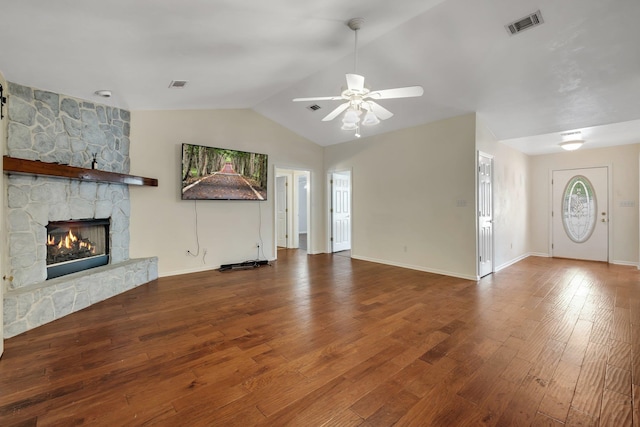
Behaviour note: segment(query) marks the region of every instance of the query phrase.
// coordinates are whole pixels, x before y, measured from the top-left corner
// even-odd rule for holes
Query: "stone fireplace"
[[[9,174],[6,183],[7,248],[4,305],[5,337],[10,337],[58,318],[157,278],[157,258],[129,259],[129,225],[130,207],[128,185],[38,176]],[[99,170],[122,173],[129,173],[129,145],[130,113],[125,110],[92,103],[66,96],[9,83],[7,154],[12,157],[89,168],[95,158]],[[98,257],[103,265],[84,270],[49,274],[49,265],[77,263],[70,256],[71,248],[51,249],[51,243],[57,246],[64,237],[62,222],[70,222],[68,229],[88,221],[105,224],[104,237],[98,237],[95,229],[81,236],[85,243],[104,246],[109,252]],[[93,259],[92,251],[69,242],[80,258]],[[90,241],[102,238],[102,242]],[[49,262],[53,258],[60,262]]]

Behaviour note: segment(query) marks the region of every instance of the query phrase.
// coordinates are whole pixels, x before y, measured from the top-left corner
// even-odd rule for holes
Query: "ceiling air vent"
[[[569,132],[564,132],[560,134],[562,138],[563,137],[570,137],[581,136],[581,131],[573,131]]]
[[[539,10],[534,13],[527,16],[509,24],[505,26],[510,35],[514,35],[523,31],[541,24],[544,22]]]
[[[169,88],[183,88],[187,85],[188,81],[186,80],[174,80],[170,82]]]
[[[307,107],[306,108],[312,111],[316,111],[322,108],[318,105],[316,104],[312,104],[314,105],[311,105]]]

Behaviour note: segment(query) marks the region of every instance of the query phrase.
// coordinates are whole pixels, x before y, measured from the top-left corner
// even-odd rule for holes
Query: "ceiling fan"
[[[340,105],[321,120],[329,122],[344,112],[341,130],[355,130],[355,137],[360,137],[359,129],[360,125],[368,126],[377,124],[393,116],[391,112],[374,101],[384,99],[415,97],[422,96],[425,90],[420,86],[415,86],[373,91],[364,86],[365,77],[355,73],[357,69],[357,54],[358,32],[364,20],[363,18],[354,18],[349,20],[347,24],[355,34],[354,64],[354,74],[346,74],[347,88],[338,96],[299,98],[292,99],[296,102],[340,100],[347,101]],[[364,110],[365,112],[364,118],[360,118]]]

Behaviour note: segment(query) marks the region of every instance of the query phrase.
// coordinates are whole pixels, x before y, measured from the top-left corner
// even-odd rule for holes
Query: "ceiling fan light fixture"
[[[380,123],[379,119],[372,111],[368,111],[362,121],[362,125],[369,126],[376,125]]]
[[[331,101],[342,100],[342,104],[336,107],[321,120],[325,122],[332,121],[342,114],[342,130],[355,131],[355,136],[360,138],[360,125],[370,126],[379,124],[383,120],[390,119],[394,114],[374,101],[388,99],[417,97],[423,95],[424,89],[420,86],[403,87],[390,89],[372,91],[364,85],[365,81],[364,76],[357,74],[358,42],[358,33],[364,20],[360,18],[353,18],[346,23],[354,33],[354,72],[346,74],[347,88],[338,96],[330,96],[295,98],[291,101],[298,102],[321,101]],[[367,113],[361,118],[364,109]]]
[[[573,151],[578,149],[583,145],[585,141],[583,140],[569,140],[563,142],[559,144],[561,148],[562,148],[567,151]]]
[[[346,111],[342,120],[344,124],[357,124],[359,121],[359,117],[361,113],[362,112],[351,108]]]

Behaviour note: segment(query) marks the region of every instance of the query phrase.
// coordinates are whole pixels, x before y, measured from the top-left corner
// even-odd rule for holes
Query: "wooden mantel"
[[[131,185],[158,186],[158,180],[154,178],[149,178],[94,169],[89,169],[71,166],[17,158],[8,156],[4,156],[3,161],[3,168],[5,173],[9,173],[33,175],[39,175],[87,181],[124,184]]]

